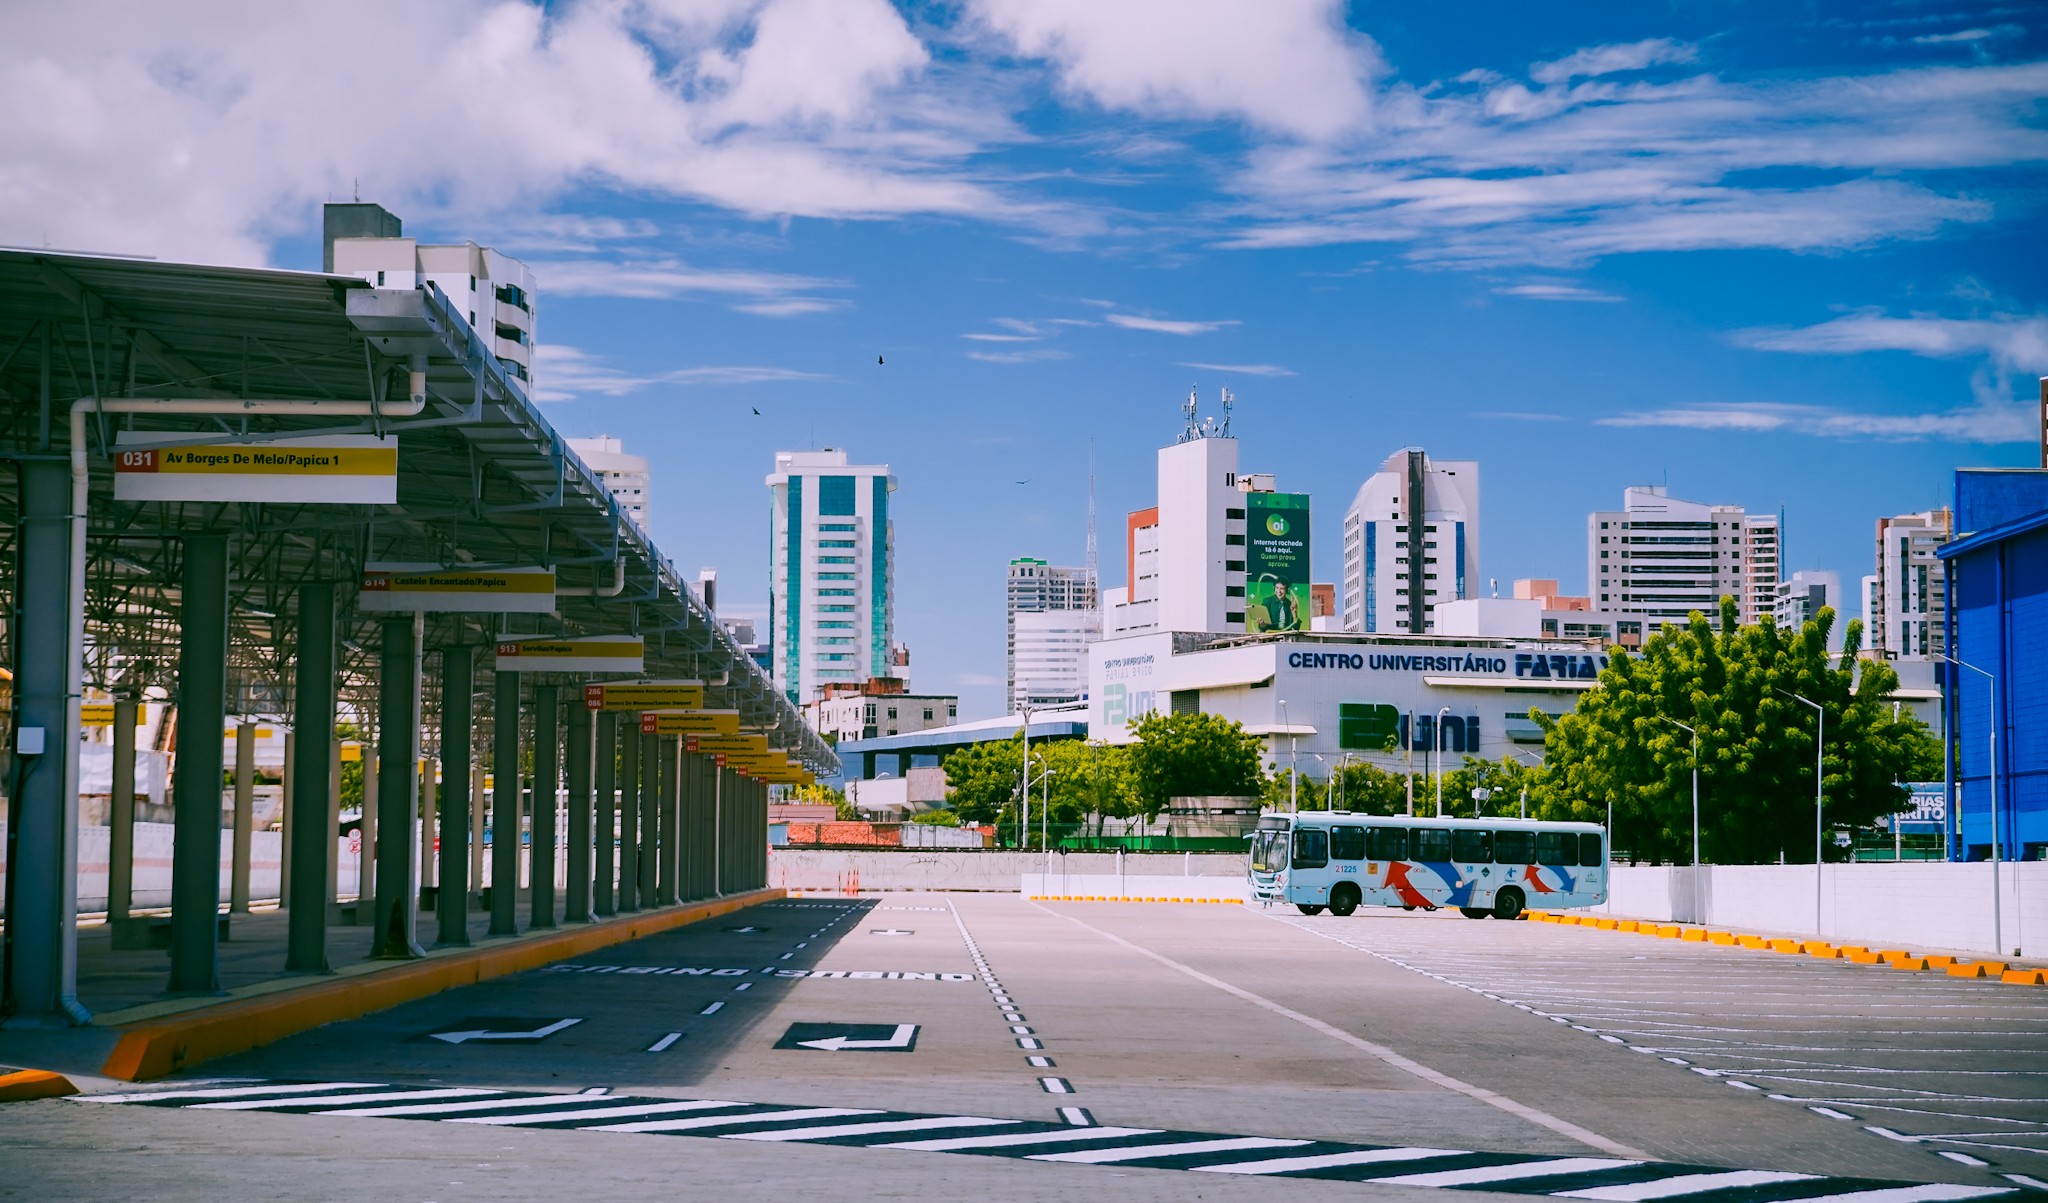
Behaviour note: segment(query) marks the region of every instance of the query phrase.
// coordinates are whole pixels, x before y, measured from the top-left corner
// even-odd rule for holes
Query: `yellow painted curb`
[[[78,1094],[77,1088],[64,1076],[50,1071],[24,1070],[0,1076],[0,1103],[27,1101]]]
[[[261,1046],[304,1030],[356,1017],[455,988],[519,972],[786,897],[784,889],[771,888],[711,901],[633,916],[416,961],[395,963],[389,969],[242,1000],[231,1001],[121,1028],[118,1043],[101,1071],[105,1076],[128,1081],[148,1081],[209,1060]]]

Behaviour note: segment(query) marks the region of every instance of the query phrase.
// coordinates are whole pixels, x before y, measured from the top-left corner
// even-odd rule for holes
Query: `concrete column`
[[[465,749],[465,755],[470,774],[470,831],[468,887],[471,897],[480,900],[484,872],[484,845],[483,836],[487,826],[485,773],[481,771],[482,767],[474,758],[474,748]],[[465,906],[471,905],[466,899]]]
[[[232,852],[231,860],[230,909],[233,914],[249,913],[251,864],[253,845],[253,792],[254,788],[256,724],[244,720],[236,729],[235,771]],[[121,718],[117,710],[116,722]]]
[[[678,763],[678,798],[679,828],[686,833],[679,882],[679,898],[686,900],[703,897],[703,888],[699,866],[702,851],[698,846],[697,821],[701,806],[701,793],[697,776],[699,755],[686,751],[686,741],[678,739],[675,757]]]
[[[439,877],[437,859],[432,850],[437,842],[439,781],[438,776],[438,757],[423,757],[419,770],[419,818],[418,829],[421,839],[417,868],[421,890],[438,886]]]
[[[665,835],[672,837],[673,832],[665,833],[661,831],[660,774],[660,736],[643,733],[640,737],[640,788],[639,792],[640,846],[637,858],[638,872],[637,892],[643,906],[659,905],[657,885],[660,844]]]
[[[531,905],[529,925],[533,930],[556,927],[557,845],[557,813],[560,785],[560,688],[555,685],[538,685],[534,688],[532,830],[531,847]]]
[[[598,918],[615,914],[616,850],[618,725],[616,713],[600,712],[595,717],[595,804],[593,873],[594,881],[593,911]]]
[[[638,713],[627,712],[620,721],[619,811],[620,817],[617,908],[621,913],[639,910],[639,853],[640,831],[639,751],[641,744]]]
[[[108,922],[111,926],[128,920],[132,900],[135,806],[136,701],[130,697],[115,700],[112,736],[113,756],[112,789],[110,800]]]
[[[8,805],[10,852],[6,885],[7,953],[4,980],[0,980],[0,1015],[9,1026],[60,1026],[90,1022],[76,1000],[77,756],[67,743],[76,727],[78,698],[70,695],[69,657],[82,649],[68,650],[72,618],[83,611],[83,599],[72,594],[69,571],[71,523],[84,521],[84,515],[72,515],[67,464],[55,458],[23,461],[19,466],[21,492],[14,604],[19,606],[14,687],[16,750],[25,731],[41,731],[42,752],[16,758],[14,789]]]
[[[179,619],[177,765],[173,787],[174,833],[169,992],[177,993],[217,993],[217,927],[219,914],[222,751],[228,642],[228,540],[223,534],[188,535],[183,542],[182,596]]]
[[[331,825],[325,822],[335,704],[335,587],[328,583],[305,583],[298,587],[298,630],[295,663],[293,734],[287,741],[287,782],[289,815],[284,853],[289,885],[284,894],[289,905],[287,972],[328,973],[325,945],[328,904],[334,893],[331,865],[335,846]]]
[[[374,808],[366,796],[365,817],[376,810],[382,835],[373,858],[380,884],[375,897],[371,956],[389,959],[415,959],[425,955],[417,940],[417,878],[419,728],[421,719],[421,667],[422,617],[416,613],[386,617],[381,623],[381,653],[377,758],[379,785]]]
[[[564,919],[568,922],[587,922],[591,917],[593,842],[592,822],[593,758],[591,712],[584,706],[579,690],[571,693],[566,718],[565,758],[567,802],[567,884]]]
[[[358,741],[361,771],[360,814],[356,857],[358,873],[358,895],[354,922],[360,925],[370,924],[377,894],[377,866],[375,854],[379,826],[381,785],[379,778],[378,742],[375,730],[371,729],[360,736]]]
[[[444,946],[469,945],[467,922],[470,892],[475,879],[472,867],[472,841],[480,848],[480,825],[471,824],[474,647],[452,645],[443,650],[440,726],[444,792],[447,802],[441,815],[437,905],[437,943]]]
[[[494,705],[494,755],[491,810],[491,852],[492,874],[489,936],[517,935],[516,916],[521,838],[521,778],[519,758],[519,723],[520,679],[514,672],[496,673]]]
[[[329,757],[328,765],[327,795],[323,802],[322,819],[327,859],[327,890],[321,904],[325,908],[334,908],[339,900],[339,820],[341,805],[341,767],[342,741],[330,736],[327,741]],[[336,917],[330,913],[329,921],[331,926]]]
[[[294,765],[296,740],[294,732],[286,731],[284,738],[283,766],[281,776],[282,805],[280,823],[280,876],[279,909],[289,909],[291,903],[292,883],[292,852],[294,802]]]
[[[679,738],[656,736],[660,763],[659,802],[661,840],[657,867],[656,900],[659,905],[675,905],[681,895],[678,877],[683,867],[682,850],[687,843],[687,836],[680,822]]]

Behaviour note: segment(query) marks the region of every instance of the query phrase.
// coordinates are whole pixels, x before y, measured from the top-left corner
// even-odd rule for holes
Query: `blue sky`
[[[0,110],[27,117],[0,125],[0,242],[290,267],[318,266],[317,205],[361,190],[426,239],[476,238],[534,264],[541,284],[539,384],[551,419],[569,435],[618,434],[654,462],[654,535],[680,566],[720,568],[726,608],[760,612],[766,601],[766,473],[776,449],[832,445],[897,472],[898,636],[912,647],[914,687],[961,694],[963,716],[993,713],[1001,687],[1004,564],[1019,554],[1079,562],[1092,444],[1108,585],[1121,584],[1120,515],[1152,502],[1153,453],[1174,436],[1186,389],[1235,391],[1243,464],[1315,496],[1317,578],[1337,580],[1340,516],[1363,477],[1401,446],[1482,462],[1481,577],[1552,576],[1584,588],[1584,516],[1635,483],[1667,481],[1676,496],[1787,511],[1788,567],[1870,572],[1875,518],[1944,503],[1956,465],[2033,465],[2031,402],[2048,360],[2041,197],[2048,146],[2048,32],[2038,6],[1995,3],[1438,5],[1052,0],[651,0],[535,6],[516,0],[433,5],[216,8],[207,19],[136,4],[121,21],[71,5],[0,13]]]

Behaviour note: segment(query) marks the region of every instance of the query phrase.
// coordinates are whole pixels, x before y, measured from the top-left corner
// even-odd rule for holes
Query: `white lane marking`
[[[1981,1168],[1990,1164],[1983,1160],[1961,1152],[1945,1150],[1936,1150],[1937,1155],[1964,1165]]]
[[[1870,1125],[1866,1125],[1864,1130],[1891,1140],[1903,1143],[1918,1143],[1921,1138],[1904,1135],[1885,1127]]]
[[[1214,1139],[1112,1149],[1077,1150],[1065,1152],[1026,1155],[1031,1160],[1088,1164],[1104,1164],[1167,1156],[1252,1149],[1300,1147],[1312,1142],[1303,1140],[1276,1138],[1246,1137],[1242,1138]]]
[[[1546,1161],[1466,1169],[1429,1172],[1373,1178],[1367,1181],[1382,1184],[1446,1187],[1492,1183],[1630,1167],[1641,1164],[1641,1160],[1619,1160],[1600,1158],[1563,1158]]]
[[[1055,1094],[1074,1094],[1073,1088],[1065,1079],[1057,1077],[1041,1077],[1038,1081],[1045,1092]]]
[[[1019,1025],[1013,1025],[1009,1030],[1015,1035],[1034,1035],[1033,1031],[1029,1026]]]
[[[326,1109],[309,1113],[318,1116],[392,1117],[419,1115],[452,1115],[467,1112],[503,1109],[525,1109],[541,1107],[559,1107],[572,1099],[598,1097],[586,1093],[575,1095],[555,1095],[536,1098],[512,1099],[502,1098],[428,1104]]]
[[[1037,1050],[1045,1048],[1041,1040],[1031,1037],[1021,1037],[1016,1040],[1016,1044],[1020,1049],[1029,1050]]]
[[[1069,1106],[1057,1107],[1057,1112],[1063,1121],[1073,1126],[1080,1127],[1091,1127],[1096,1126],[1096,1121],[1090,1112],[1085,1108]]]
[[[728,1138],[761,1141],[783,1141],[806,1140],[889,1132],[984,1126],[1015,1125],[1020,1120],[973,1117],[930,1117],[921,1119],[786,1129],[764,1132],[732,1133]]]
[[[796,1108],[764,1112],[699,1117],[687,1119],[650,1121],[590,1126],[587,1130],[630,1132],[670,1132],[721,1126],[737,1123],[829,1118],[844,1116],[881,1114],[873,1109],[820,1108]]]
[[[1041,1143],[1066,1143],[1158,1134],[1160,1130],[1116,1127],[1091,1127],[1068,1132],[1043,1132],[896,1142],[867,1146],[874,1148],[889,1148],[941,1152],[1008,1147]]]
[[[1035,1068],[1051,1068],[1055,1066],[1052,1058],[1036,1055],[1027,1057],[1027,1064]]]
[[[1875,1189],[1826,1195],[1805,1197],[1798,1203],[1847,1203],[1852,1200],[1858,1203],[1935,1203],[1935,1201],[1968,1199],[2012,1193],[2010,1188],[1965,1186],[1952,1184],[1928,1184],[1908,1187]]]
[[[667,1034],[648,1047],[647,1052],[656,1053],[664,1051],[682,1038],[683,1032],[672,1032]]]
[[[1436,1157],[1460,1155],[1463,1151],[1426,1148],[1388,1148],[1322,1155],[1189,1167],[1201,1172],[1244,1174],[1275,1174],[1295,1171],[1374,1163],[1428,1159]]]
[[[514,1126],[545,1123],[568,1119],[589,1118],[611,1118],[635,1115],[662,1114],[724,1108],[744,1107],[749,1104],[734,1101],[696,1100],[671,1103],[647,1103],[599,1108],[573,1108],[551,1113],[526,1116],[497,1116],[459,1117],[446,1122],[501,1126]]]
[[[350,1096],[347,1101],[362,1103],[455,1098],[470,1098],[503,1093],[495,1090],[481,1089],[444,1088],[421,1090],[397,1090]],[[302,1095],[295,1097],[274,1097],[262,1099],[208,1102],[193,1104],[190,1109],[246,1110],[336,1102],[332,1096],[323,1094]]]
[[[2048,1183],[2024,1174],[2012,1173],[2006,1173],[2001,1176],[2009,1180],[2032,1189],[2048,1191]]]
[[[1611,1201],[1615,1203],[1634,1203],[1720,1189],[1809,1180],[1816,1176],[1791,1173],[1760,1171],[1730,1171],[1726,1172],[1688,1174],[1647,1182],[1562,1192],[1561,1197]]]
[[[700,1015],[711,1015],[716,1013],[723,1008],[724,1004],[722,1001],[713,1001],[700,1011]]]
[[[739,992],[748,990],[752,988],[753,983],[749,982],[743,982],[735,986],[735,992]]]
[[[169,1090],[114,1094],[90,1094],[78,1096],[80,1101],[108,1103],[130,1103],[169,1099],[252,1097],[300,1094],[313,1090],[340,1090],[376,1087],[383,1083],[351,1082],[316,1084],[299,1083],[280,1085],[225,1087],[194,1090]]]
[[[1461,1093],[1599,1150],[1635,1160],[1649,1160],[1650,1155],[1487,1089],[1447,1075],[1404,1056],[1387,1047],[1363,1039],[1334,1026],[1118,937],[1068,914],[1054,911],[1032,901],[1026,904],[1071,923],[1203,983],[1374,1056],[1389,1065],[1444,1088]]]
[[[1825,1106],[1809,1106],[1808,1110],[1827,1118],[1844,1121],[1853,1121],[1853,1116]]]

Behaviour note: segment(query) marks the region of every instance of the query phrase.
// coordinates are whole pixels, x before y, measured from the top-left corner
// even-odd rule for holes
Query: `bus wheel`
[[[1361,900],[1360,892],[1356,886],[1348,883],[1341,883],[1332,892],[1329,905],[1332,915],[1340,917],[1349,916],[1355,911]]]
[[[1297,903],[1297,909],[1304,915],[1312,916],[1320,914],[1325,908],[1321,905],[1315,904]]]
[[[1460,912],[1464,917],[1474,920],[1482,920],[1489,917],[1493,912],[1485,908],[1461,907]]]
[[[1519,918],[1524,908],[1524,897],[1519,889],[1512,887],[1502,889],[1497,893],[1492,913],[1495,918],[1503,920],[1514,920]]]

